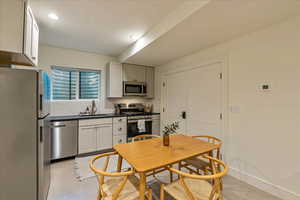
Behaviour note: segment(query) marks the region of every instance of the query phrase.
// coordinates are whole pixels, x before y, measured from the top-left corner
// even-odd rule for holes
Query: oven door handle
[[[128,123],[136,123],[140,120],[128,120]],[[152,122],[154,120],[150,119],[145,119],[145,122]]]

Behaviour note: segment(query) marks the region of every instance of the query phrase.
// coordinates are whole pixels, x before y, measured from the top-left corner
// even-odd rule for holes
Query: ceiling
[[[171,30],[137,53],[128,59],[126,62],[145,65],[158,66],[177,58],[185,56],[218,43],[226,41],[281,21],[291,16],[300,14],[300,0],[218,0],[214,0],[180,23]]]
[[[96,0],[31,0],[30,4],[39,24],[40,28],[41,43],[59,47],[76,49],[90,52],[94,52],[112,56],[117,56],[123,52],[130,44],[134,43],[136,39],[130,37],[140,37],[146,33],[150,28],[156,24],[169,13],[181,4],[183,0]],[[48,16],[49,13],[56,13],[59,17],[58,21],[51,20]]]
[[[300,0],[201,0],[209,2],[204,6],[200,8],[184,19],[180,21],[172,28],[162,35],[155,34],[155,27],[161,23],[165,19],[177,13],[177,8],[183,5],[184,2],[189,3],[195,0],[76,0],[31,0],[31,6],[40,26],[41,43],[65,48],[69,48],[98,53],[117,57],[128,50],[133,47],[136,39],[130,38],[130,36],[139,37],[145,36],[139,40],[148,40],[146,32],[158,36],[150,44],[126,58],[125,62],[145,65],[158,66],[172,60],[192,53],[216,44],[222,42],[230,40],[237,37],[257,30],[272,24],[280,22],[292,16],[300,14]],[[61,18],[57,22],[48,18],[48,14],[54,12]]]

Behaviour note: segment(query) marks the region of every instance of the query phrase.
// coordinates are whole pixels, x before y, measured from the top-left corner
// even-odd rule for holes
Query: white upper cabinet
[[[36,66],[38,63],[38,53],[39,33],[39,29],[33,14],[26,0],[0,0],[0,58],[1,64],[10,64]]]
[[[39,34],[39,29],[31,9],[28,5],[26,8],[25,22],[24,35],[24,53],[27,58],[35,65],[39,64],[38,63],[38,54]]]
[[[36,66],[38,63],[38,56],[39,40],[39,29],[37,24],[35,20],[33,20],[32,38],[31,45],[32,43],[31,53],[31,57],[32,61]]]
[[[146,80],[146,67],[137,65],[127,64],[123,64],[123,79],[124,81],[137,82],[145,82]]]
[[[0,0],[0,52],[3,53],[12,52],[18,54],[22,54],[23,50],[23,35],[24,29],[23,31],[24,23],[24,15],[25,5],[24,1],[20,0]]]
[[[25,22],[24,35],[24,54],[29,58],[31,58],[32,50],[32,45],[33,27],[33,16],[31,11],[29,7],[27,7],[26,10]]]
[[[106,94],[107,98],[118,98],[122,97],[123,93],[122,88],[123,88],[122,81],[122,66],[120,63],[112,62],[111,62],[107,65],[106,70]]]
[[[146,98],[154,98],[154,83],[155,85],[154,81],[155,71],[154,67],[146,67],[146,80],[147,94]]]

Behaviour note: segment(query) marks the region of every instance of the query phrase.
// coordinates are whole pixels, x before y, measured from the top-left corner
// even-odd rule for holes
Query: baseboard
[[[257,177],[246,173],[241,171],[238,169],[234,168],[230,168],[229,175],[230,175],[238,179],[262,190],[280,198],[283,200],[299,200],[300,198],[300,194],[287,190],[287,189],[277,185],[275,185],[269,182]]]

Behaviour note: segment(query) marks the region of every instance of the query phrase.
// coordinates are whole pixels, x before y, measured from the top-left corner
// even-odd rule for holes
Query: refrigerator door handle
[[[40,109],[39,107],[40,111],[43,111],[43,94],[40,94],[39,99],[40,97]]]
[[[44,142],[43,141],[43,126],[40,126],[40,143]]]

